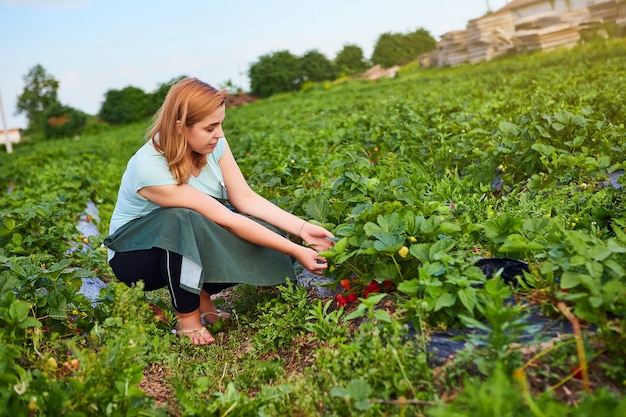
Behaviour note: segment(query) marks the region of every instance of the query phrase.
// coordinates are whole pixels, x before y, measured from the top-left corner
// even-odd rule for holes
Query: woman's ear
[[[180,120],[176,120],[176,129],[177,133],[181,134],[181,130],[182,122]]]

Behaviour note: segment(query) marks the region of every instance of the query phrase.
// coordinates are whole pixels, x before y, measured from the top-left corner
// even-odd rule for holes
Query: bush
[[[43,132],[45,138],[52,138],[71,137],[80,134],[87,121],[87,115],[80,111],[71,107],[63,105],[59,103],[55,103],[44,112],[44,121]]]

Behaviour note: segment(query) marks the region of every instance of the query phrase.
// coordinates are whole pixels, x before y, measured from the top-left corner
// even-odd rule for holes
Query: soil
[[[227,108],[231,108],[240,106],[255,102],[257,98],[242,92],[236,94],[229,94],[227,98],[226,105]]]
[[[553,382],[556,374],[563,382],[568,376],[560,366],[552,366],[549,358],[544,361],[535,360],[538,352],[548,348],[552,344],[562,343],[564,335],[571,334],[571,330],[561,327],[560,321],[539,318],[533,316],[537,323],[544,326],[541,331],[551,335],[551,340],[537,345],[529,345],[522,350],[525,362],[532,363],[526,373],[530,388],[538,395]],[[453,337],[444,332],[439,334],[431,333],[431,345],[448,346],[440,352],[429,346],[435,380],[435,384],[439,386],[441,398],[451,401],[463,390],[463,382],[455,363],[456,351],[463,348],[463,342],[455,341]],[[152,397],[159,407],[164,407],[171,416],[180,416],[180,410],[170,383],[172,376],[171,371],[157,364],[152,364],[145,368],[143,379],[139,387]],[[270,353],[260,359],[270,360],[278,356],[284,360],[286,373],[295,375],[299,374],[312,365],[315,359],[315,352],[321,347],[319,342],[305,334],[294,340],[294,348]],[[605,387],[617,393],[621,390],[606,376],[604,365],[613,362],[606,355],[600,354],[589,362],[590,388],[592,392],[600,387]],[[564,403],[573,406],[579,403],[584,396],[585,388],[580,376],[574,376],[554,390],[554,396]],[[308,293],[311,300],[322,299],[323,303],[335,297],[327,292],[320,293],[316,286],[309,286]],[[222,300],[228,305],[232,303],[232,298],[235,294],[230,288],[213,297]],[[395,311],[395,303],[389,299],[383,299],[379,307],[385,309],[392,317]],[[450,387],[450,376],[445,375],[452,371],[458,379],[458,384],[454,392],[445,391]],[[240,345],[240,353],[243,357],[250,350],[250,343]],[[358,320],[351,323],[350,332],[356,331],[359,325]],[[346,313],[350,313],[358,304],[348,305]],[[478,374],[478,370],[466,369],[465,373]],[[602,346],[595,346],[596,352],[602,352]],[[337,309],[336,301],[332,303],[330,309]],[[253,396],[255,391],[247,394]]]

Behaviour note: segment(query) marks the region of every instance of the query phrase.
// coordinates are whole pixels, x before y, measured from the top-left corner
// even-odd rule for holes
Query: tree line
[[[301,56],[297,56],[286,50],[274,52],[260,57],[249,67],[250,95],[264,99],[275,94],[302,90],[307,85],[356,75],[364,72],[373,65],[379,65],[385,68],[406,64],[417,59],[420,54],[434,50],[437,43],[427,30],[421,28],[409,33],[385,33],[378,38],[371,56],[368,60],[358,45],[347,43],[332,61],[316,49],[308,51]],[[91,116],[79,110],[60,103],[57,94],[59,82],[38,63],[24,77],[25,87],[17,102],[17,114],[24,114],[28,119],[27,134],[33,138],[49,138],[70,137],[88,131],[98,130],[104,126],[126,124],[144,120],[155,113],[171,86],[186,76],[181,76],[159,85],[153,92],[146,92],[137,87],[129,86],[119,90],[111,89],[105,93],[103,103],[97,115]],[[233,95],[243,91],[229,80],[218,87],[226,89]]]

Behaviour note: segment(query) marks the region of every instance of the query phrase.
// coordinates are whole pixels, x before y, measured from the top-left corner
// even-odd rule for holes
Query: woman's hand
[[[308,271],[315,274],[321,275],[328,266],[326,259],[318,255],[316,251],[310,248],[299,246],[300,249],[298,251],[295,255],[296,258],[303,267]]]
[[[334,237],[332,233],[325,229],[319,226],[306,222],[305,222],[300,229],[299,233],[299,237],[307,244],[315,249],[319,251],[328,249],[333,246],[334,242],[329,239]]]

